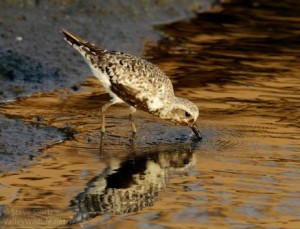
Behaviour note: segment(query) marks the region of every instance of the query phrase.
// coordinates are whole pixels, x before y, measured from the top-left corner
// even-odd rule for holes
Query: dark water
[[[296,1],[255,1],[235,1],[220,8],[216,7],[215,12],[199,14],[195,19],[159,27],[166,35],[156,46],[149,46],[145,56],[169,74],[173,81],[177,96],[187,97],[197,104],[200,109],[199,125],[204,136],[203,142],[194,143],[190,130],[160,122],[149,115],[139,112],[137,116],[138,137],[135,141],[130,140],[129,126],[123,106],[111,108],[108,131],[100,152],[100,127],[99,108],[108,98],[95,80],[90,78],[76,94],[65,91],[38,94],[2,108],[1,112],[30,121],[36,116],[43,117],[46,124],[61,127],[67,124],[77,132],[73,138],[61,144],[44,149],[51,157],[42,160],[22,173],[3,175],[0,179],[2,189],[0,197],[3,215],[2,222],[6,227],[24,224],[62,227],[71,222],[70,227],[103,228],[300,228],[300,134],[299,130],[300,84],[300,14],[300,4]],[[30,105],[30,109],[20,112]]]

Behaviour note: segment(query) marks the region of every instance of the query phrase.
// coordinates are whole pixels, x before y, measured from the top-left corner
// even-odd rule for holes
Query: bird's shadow
[[[112,139],[112,135],[105,133],[101,132],[100,135],[99,152],[100,158],[105,158],[106,151],[110,151],[123,145],[127,145],[128,147],[127,153],[131,154],[135,154],[135,152],[141,152],[141,149],[146,149],[150,147],[155,147],[155,146],[159,147],[162,145],[169,145],[169,147],[176,147],[177,144],[190,144],[194,146],[199,145],[201,142],[192,132],[189,136],[183,129],[179,127],[173,127],[173,129],[165,131],[165,127],[164,132],[160,132],[157,128],[152,130],[146,127],[146,133],[139,133],[131,132],[126,136],[120,136],[116,138],[123,138],[118,140],[120,144],[115,144],[116,141]],[[153,126],[158,124],[153,123],[152,127]]]

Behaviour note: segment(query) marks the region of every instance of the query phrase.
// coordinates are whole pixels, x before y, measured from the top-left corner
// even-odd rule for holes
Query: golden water
[[[4,174],[0,178],[1,189],[0,202],[5,208],[5,215],[0,222],[5,227],[67,227],[89,226],[99,228],[300,228],[300,110],[300,41],[300,4],[295,1],[281,1],[273,4],[266,1],[245,5],[237,1],[209,13],[201,14],[192,21],[175,23],[161,27],[166,37],[155,45],[149,45],[145,56],[169,74],[173,81],[177,96],[189,97],[200,109],[199,126],[204,137],[200,143],[192,141],[190,130],[162,122],[143,112],[137,112],[136,120],[139,131],[137,139],[131,141],[126,107],[112,107],[108,116],[108,132],[100,151],[100,108],[109,98],[95,79],[89,77],[77,93],[64,90],[48,93],[40,93],[0,108],[0,112],[10,117],[16,117],[35,124],[37,115],[45,120],[43,124],[61,127],[71,126],[69,139],[42,150],[47,157],[42,157],[35,165],[17,172]]]

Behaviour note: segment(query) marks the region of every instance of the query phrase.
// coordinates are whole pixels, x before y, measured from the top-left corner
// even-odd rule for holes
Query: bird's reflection
[[[149,149],[140,149],[140,151],[135,148],[135,153],[129,155],[123,160],[118,159],[110,160],[105,169],[100,174],[89,181],[84,191],[75,197],[71,202],[71,208],[75,211],[75,215],[69,223],[78,223],[101,214],[107,213],[114,214],[121,214],[135,212],[139,211],[145,207],[152,206],[155,201],[155,198],[161,190],[165,188],[168,180],[173,175],[187,175],[194,165],[196,161],[194,154],[194,146],[189,143],[151,146]]]

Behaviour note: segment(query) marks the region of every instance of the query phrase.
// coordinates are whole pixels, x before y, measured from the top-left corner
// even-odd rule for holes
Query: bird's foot
[[[137,132],[135,132],[133,131],[129,140],[129,141],[133,142],[137,137]]]

